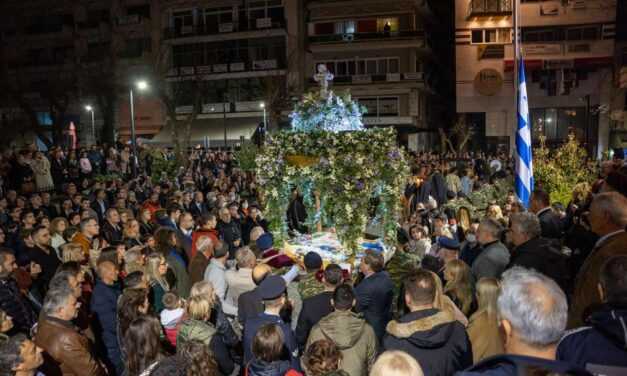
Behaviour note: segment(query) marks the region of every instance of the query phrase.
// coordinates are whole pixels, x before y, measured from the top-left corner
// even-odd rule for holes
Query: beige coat
[[[237,270],[227,270],[225,273],[225,277],[227,285],[226,301],[229,302],[236,307],[238,306],[238,298],[242,293],[253,290],[256,286],[252,278],[252,269],[248,268],[241,268]]]
[[[475,314],[470,318],[467,330],[468,335],[471,342],[473,355],[473,363],[477,363],[482,360],[491,356],[504,353],[503,342],[498,326],[498,323],[494,317],[494,322],[491,322],[488,314],[484,311]]]
[[[591,252],[580,269],[575,281],[575,286],[569,321],[569,328],[579,327],[583,325],[583,318],[587,308],[594,304],[598,304],[602,303],[597,287],[600,282],[599,276],[600,270],[604,263],[613,256],[622,255],[627,255],[627,232],[622,232],[605,240]]]

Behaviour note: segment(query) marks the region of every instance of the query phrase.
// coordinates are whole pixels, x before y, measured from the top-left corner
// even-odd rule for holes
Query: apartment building
[[[325,64],[328,70],[335,75],[331,90],[338,92],[348,90],[367,110],[364,120],[366,126],[395,126],[401,135],[401,141],[414,150],[427,147],[435,137],[436,99],[435,83],[440,72],[438,68],[448,62],[439,60],[431,45],[430,28],[438,24],[436,13],[427,1],[399,0],[388,1],[362,0],[331,1],[326,0],[308,0],[307,5],[307,45],[304,74],[308,87],[315,87],[316,83],[312,78],[318,65]]]
[[[11,101],[3,101],[1,107],[4,122],[26,122],[32,111],[37,116],[40,126],[36,133],[41,137],[50,137],[52,123],[62,123],[65,129],[71,123],[75,125],[80,140],[84,143],[93,142],[95,134],[99,139],[104,122],[111,127],[119,125],[118,134],[126,134],[130,118],[126,120],[126,126],[119,116],[123,110],[120,105],[129,102],[118,98],[118,88],[123,94],[136,72],[145,71],[151,60],[151,53],[158,44],[160,34],[159,21],[159,0],[95,0],[78,2],[66,0],[56,1],[37,0],[29,1],[4,0],[0,6],[0,35],[2,56],[3,78],[12,91],[11,96],[21,98],[22,104]],[[160,125],[159,113],[150,111],[138,125],[138,134],[153,134]],[[96,81],[114,83],[117,89],[109,93],[99,92],[92,83]],[[94,123],[84,107],[89,104],[94,108]]]
[[[264,121],[264,108],[268,100],[276,94],[270,91],[284,89],[289,85],[294,91],[303,86],[298,72],[298,63],[303,45],[299,37],[303,9],[299,0],[206,0],[202,1],[165,1],[162,10],[163,35],[162,48],[169,49],[171,60],[166,80],[183,88],[181,97],[177,99],[177,112],[181,118],[192,112],[192,101],[191,90],[184,90],[185,85],[194,86],[193,80],[202,80],[202,110],[192,125],[191,138],[193,142],[208,142],[213,146],[236,143],[243,137],[249,138],[258,125]],[[164,130],[152,140],[156,143],[167,142],[170,134]],[[271,128],[278,126],[281,119],[270,119],[270,113],[265,118]]]
[[[520,13],[522,48],[525,63],[533,142],[544,136],[549,144],[563,142],[572,131],[594,156],[608,150],[610,131],[610,109],[615,97],[614,70],[616,14],[616,2],[601,0],[569,0],[555,1],[521,0]],[[456,86],[457,112],[465,116],[472,125],[482,145],[488,149],[513,151],[516,116],[513,81],[514,56],[513,39],[513,14],[514,0],[456,0],[455,12],[456,40]]]

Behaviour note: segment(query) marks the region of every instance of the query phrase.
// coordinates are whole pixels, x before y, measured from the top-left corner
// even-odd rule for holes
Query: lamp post
[[[225,151],[226,151],[228,147],[227,132],[226,108],[228,98],[226,94],[224,94],[223,99],[223,117],[224,137],[224,145]],[[229,111],[230,109],[230,102],[228,103],[229,107]]]
[[[133,161],[132,162],[132,173],[134,178],[137,177],[137,164],[138,162],[136,146],[135,118],[134,113],[134,105],[133,86],[131,86],[129,90],[130,109],[131,123],[131,141]],[[145,80],[141,80],[134,83],[138,91],[143,91],[148,88],[148,84]]]
[[[261,102],[260,105],[260,107],[263,111],[263,123],[264,131],[267,127],[266,119],[267,121],[266,112],[266,107],[264,102]]]
[[[85,110],[91,113],[91,123],[93,143],[96,144],[95,124],[94,108],[90,105],[86,105],[85,108]]]

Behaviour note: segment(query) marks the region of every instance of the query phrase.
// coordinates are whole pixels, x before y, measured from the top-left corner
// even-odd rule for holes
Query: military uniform
[[[320,294],[324,291],[324,286],[321,282],[317,280],[316,276],[316,272],[311,272],[301,278],[297,286],[302,300],[306,299],[313,296]]]

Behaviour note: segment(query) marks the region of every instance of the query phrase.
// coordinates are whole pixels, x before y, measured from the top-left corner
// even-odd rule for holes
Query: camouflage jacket
[[[309,273],[305,276],[301,277],[298,283],[298,290],[301,296],[302,301],[303,300],[321,293],[324,291],[324,286],[316,277],[316,273]]]

